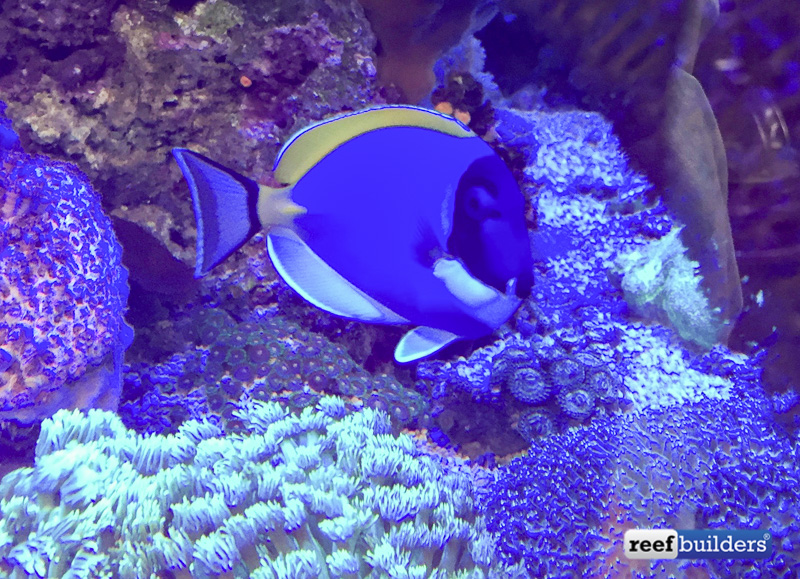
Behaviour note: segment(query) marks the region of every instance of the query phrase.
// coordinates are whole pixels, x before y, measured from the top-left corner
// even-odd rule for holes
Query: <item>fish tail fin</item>
[[[175,148],[173,154],[191,190],[197,226],[197,251],[195,277],[202,277],[244,244],[262,227],[258,215],[259,184],[195,152],[185,149]]]

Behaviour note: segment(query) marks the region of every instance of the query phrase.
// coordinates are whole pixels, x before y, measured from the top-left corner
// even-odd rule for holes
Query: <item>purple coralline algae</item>
[[[64,38],[51,28],[51,14],[30,12],[33,1],[5,9],[0,16],[0,97],[5,99],[26,150],[57,156],[77,164],[103,194],[103,207],[132,235],[119,235],[122,245],[130,244],[141,260],[125,256],[133,278],[130,321],[137,329],[131,355],[145,358],[158,348],[158,362],[187,347],[181,336],[187,298],[162,294],[171,287],[181,291],[181,284],[166,279],[170,269],[144,255],[138,240],[147,239],[155,257],[159,249],[151,242],[157,240],[171,255],[185,263],[194,262],[195,232],[189,193],[169,152],[174,147],[191,147],[261,182],[270,182],[272,164],[281,145],[296,131],[327,116],[386,102],[390,97],[377,87],[375,61],[375,38],[357,0],[330,3],[323,0],[295,3],[210,0],[195,2],[110,2],[94,12],[95,0],[86,3],[87,12],[73,0],[47,0],[54,19],[57,14],[75,14],[75,19],[64,22]],[[270,264],[261,234],[210,275],[185,288],[200,295],[198,302],[224,307],[239,319],[275,296],[276,274]],[[369,354],[374,332],[358,328],[348,336],[348,349],[361,363]],[[42,45],[36,31],[52,30],[52,48]],[[91,40],[85,44],[73,34],[73,26]],[[15,48],[3,58],[4,45]],[[312,316],[311,308],[304,306],[303,313]]]
[[[128,291],[127,272],[121,265],[121,249],[113,233],[110,221],[102,212],[99,196],[74,166],[44,157],[27,155],[17,143],[0,149],[0,347],[0,420],[14,420],[23,426],[46,417],[61,408],[115,408],[121,385],[120,373],[122,352],[130,344],[132,332],[123,319]]]
[[[484,69],[485,52],[474,37],[435,68],[442,86],[429,101],[468,114],[476,131],[497,146],[515,172],[527,201],[531,243],[537,258],[532,296],[498,335],[444,351],[465,353],[395,368],[385,343],[392,332],[333,317],[302,302],[271,270],[261,234],[197,286],[198,290],[137,335],[148,338],[126,367],[118,415],[62,413],[45,422],[34,468],[15,471],[0,483],[0,569],[26,573],[108,571],[146,575],[169,568],[197,576],[280,572],[289,577],[366,575],[369,568],[400,576],[449,576],[498,563],[526,566],[529,576],[645,576],[660,572],[676,575],[798,576],[798,445],[776,422],[796,422],[797,394],[765,398],[756,361],[716,344],[728,331],[730,314],[717,307],[686,239],[693,224],[630,164],[610,121],[597,113],[547,108],[534,90],[505,99]],[[115,217],[137,223],[183,261],[192,259],[191,205],[166,154],[172,146],[192,146],[265,183],[279,144],[301,127],[335,113],[392,100],[376,85],[374,38],[357,2],[247,3],[222,0],[85,4],[63,28],[60,20],[75,0],[46,0],[46,15],[25,1],[0,15],[0,47],[16,42],[22,47],[0,72],[0,94],[12,95],[23,143],[74,158],[111,196],[103,201]],[[131,335],[122,318],[127,292],[119,248],[96,195],[73,166],[26,155],[9,123],[0,117],[0,298],[0,418],[41,419],[59,407],[112,406],[117,399],[122,352]],[[620,551],[623,532],[633,528],[768,528],[780,550],[766,562],[741,561],[726,569],[714,561],[631,562]],[[452,474],[456,467],[408,436],[390,436],[401,428],[418,429],[422,437],[474,458],[471,482]],[[476,466],[530,447],[528,454],[491,473]],[[440,37],[411,68],[421,69],[450,42]],[[429,25],[472,10],[469,2],[435,14]],[[118,505],[137,504],[142,511],[113,512]],[[77,529],[91,529],[78,540],[63,540]],[[465,30],[461,20],[441,33]],[[492,483],[477,488],[478,471]],[[717,199],[710,215],[724,215]],[[134,499],[119,502],[120,488]]]
[[[14,25],[18,34],[33,41],[37,45],[47,49],[55,49],[61,47],[84,47],[107,37],[112,14],[120,0],[85,0],[80,2],[57,0],[22,0],[4,8],[8,18]]]

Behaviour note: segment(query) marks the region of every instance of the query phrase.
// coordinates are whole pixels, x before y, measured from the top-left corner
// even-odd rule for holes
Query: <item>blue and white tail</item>
[[[195,152],[185,149],[175,148],[173,154],[191,190],[197,226],[197,250],[195,276],[200,277],[206,274],[249,240],[261,227],[257,210],[259,186],[256,182],[233,171]]]

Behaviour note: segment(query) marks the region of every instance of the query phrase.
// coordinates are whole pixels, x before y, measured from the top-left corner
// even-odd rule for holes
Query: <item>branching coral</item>
[[[121,354],[131,341],[131,331],[123,319],[128,292],[127,272],[121,264],[121,249],[114,235],[109,219],[103,214],[99,196],[80,172],[71,165],[25,154],[18,145],[0,149],[0,347],[0,419],[11,419],[27,424],[50,415],[60,408],[114,407],[119,394]]]
[[[235,577],[282,577],[287,579],[341,577],[485,577],[492,560],[492,538],[475,523],[469,477],[450,470],[416,448],[410,436],[392,437],[388,416],[370,409],[347,415],[341,399],[326,397],[297,417],[276,403],[252,402],[236,412],[246,433],[226,436],[210,422],[188,421],[175,435],[142,437],[125,428],[114,414],[92,410],[86,415],[63,411],[43,423],[35,467],[12,471],[0,484],[0,567],[8,575],[64,576],[70,572],[135,578],[165,571],[202,578],[228,573]]]

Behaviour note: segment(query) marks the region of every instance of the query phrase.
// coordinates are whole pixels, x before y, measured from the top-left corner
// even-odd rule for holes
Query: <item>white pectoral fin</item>
[[[434,265],[434,275],[444,282],[449,292],[453,294],[459,301],[470,307],[479,307],[483,304],[495,299],[499,292],[493,288],[474,278],[465,268],[459,260],[446,258],[440,258]]]
[[[283,227],[276,227],[267,235],[267,246],[270,257],[276,269],[283,279],[308,302],[330,313],[344,317],[372,323],[401,324],[409,321],[393,312],[354,286],[326,263],[303,242],[294,231]]]
[[[402,363],[408,363],[428,356],[440,350],[454,341],[462,337],[443,330],[422,326],[409,331],[401,338],[396,347],[394,356],[397,362]]]
[[[449,292],[467,308],[475,318],[485,323],[491,327],[496,328],[505,323],[521,304],[521,300],[515,295],[516,279],[509,280],[505,294],[475,278],[467,271],[462,262],[456,259],[441,258],[434,265],[434,275],[443,281]]]

